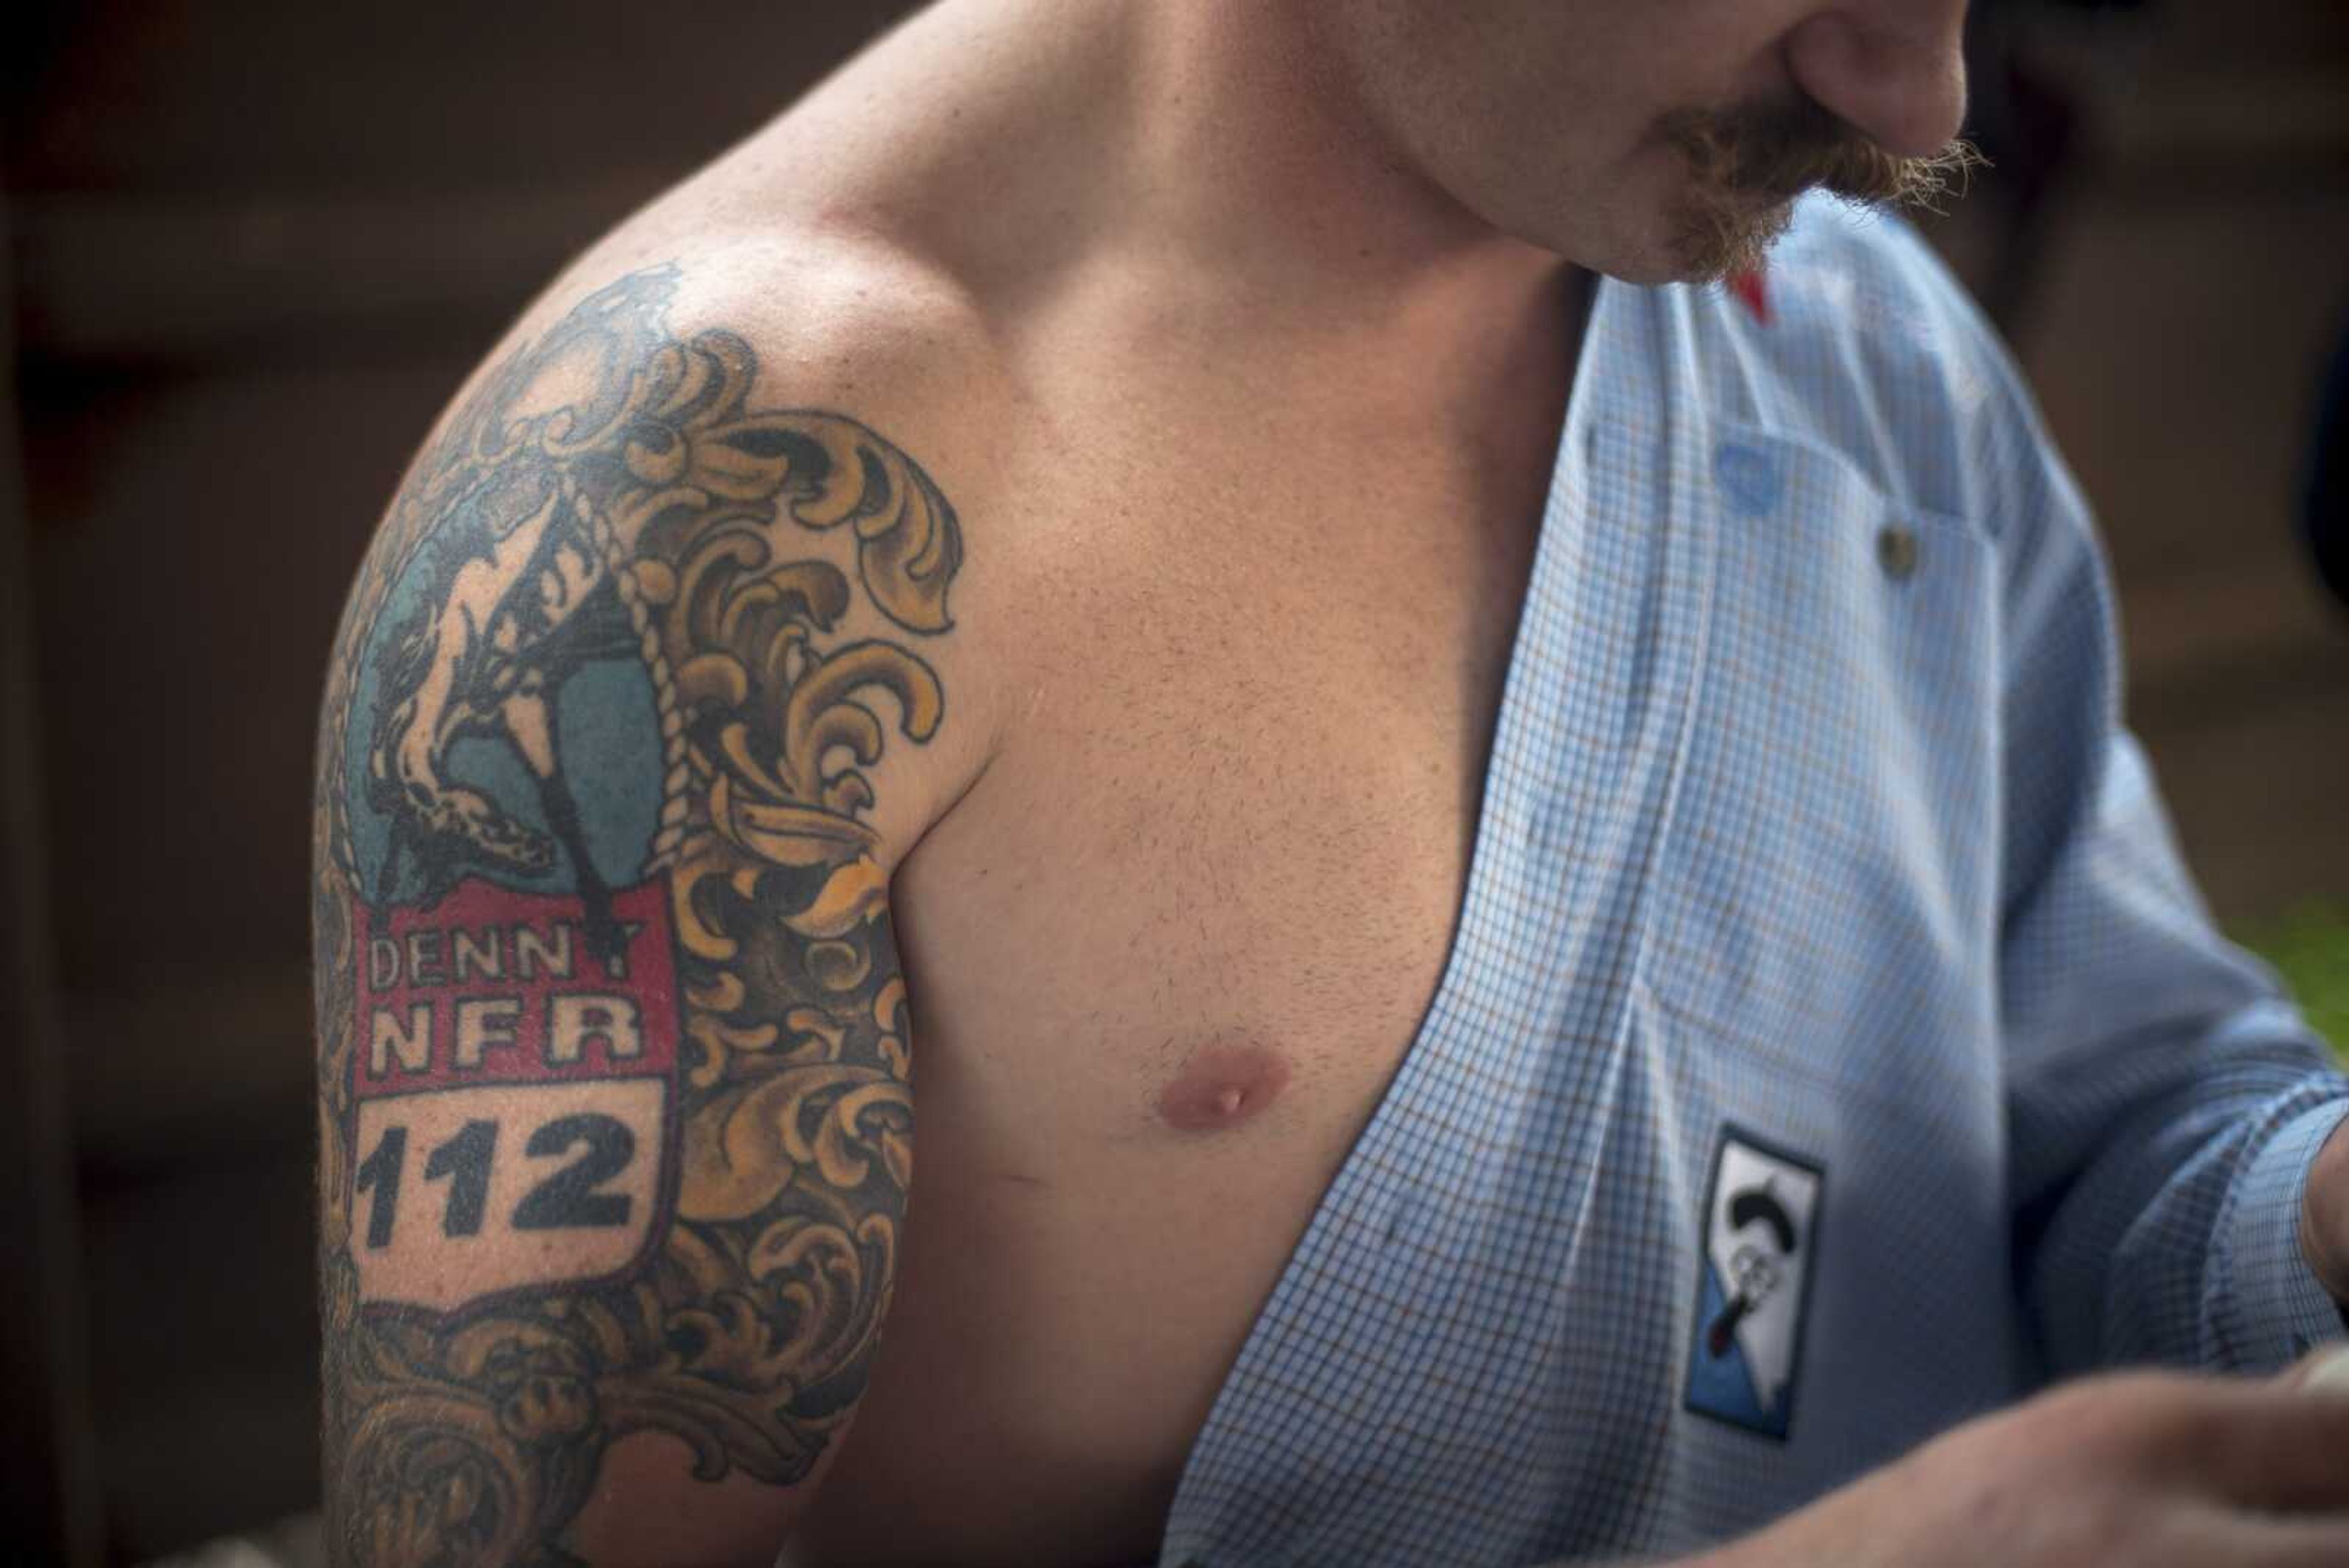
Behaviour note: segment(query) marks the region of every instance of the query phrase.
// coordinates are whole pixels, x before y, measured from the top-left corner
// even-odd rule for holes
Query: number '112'
[[[555,1158],[580,1147],[579,1157],[541,1179],[518,1199],[506,1224],[519,1231],[618,1227],[629,1222],[632,1197],[597,1189],[625,1170],[635,1157],[636,1137],[626,1124],[608,1116],[589,1113],[560,1116],[535,1128],[523,1147],[526,1158]],[[450,1238],[477,1236],[483,1225],[498,1139],[498,1122],[472,1119],[429,1153],[422,1173],[426,1181],[448,1180],[440,1232]],[[355,1191],[370,1197],[365,1243],[371,1251],[389,1245],[397,1224],[408,1146],[407,1127],[387,1126],[375,1148],[355,1170]]]

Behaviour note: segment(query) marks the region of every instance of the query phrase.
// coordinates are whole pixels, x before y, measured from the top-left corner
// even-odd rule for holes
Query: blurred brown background
[[[10,337],[14,403],[0,403],[0,1559],[136,1563],[311,1508],[316,1492],[305,897],[310,732],[323,657],[347,576],[405,460],[443,400],[531,291],[599,229],[779,109],[905,6],[872,1],[381,7],[47,0],[0,21],[0,337]],[[1999,167],[1935,236],[2008,326],[2108,532],[2132,645],[2132,715],[2157,756],[2190,858],[2221,916],[2253,922],[2349,889],[2349,614],[2323,602],[2289,531],[2320,368],[2349,315],[2349,17],[2336,0],[2207,0],[2098,11],[2015,4],[1985,21],[1976,88]]]

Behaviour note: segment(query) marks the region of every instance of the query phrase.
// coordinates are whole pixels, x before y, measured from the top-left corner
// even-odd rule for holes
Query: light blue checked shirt
[[[1259,1316],[1195,1448],[1167,1527],[1164,1564],[1501,1564],[1690,1549],[1740,1533],[2049,1376],[2122,1361],[2269,1369],[2343,1327],[2296,1246],[2298,1200],[2313,1152],[2349,1107],[2349,1089],[2265,970],[2216,936],[2177,856],[2144,755],[2120,725],[2114,603],[2087,511],[2000,347],[1921,243],[1903,227],[1813,200],[1771,263],[1767,320],[1724,291],[1602,284],[1592,306],[1495,733],[1466,898],[1445,972],[1417,1038]]]

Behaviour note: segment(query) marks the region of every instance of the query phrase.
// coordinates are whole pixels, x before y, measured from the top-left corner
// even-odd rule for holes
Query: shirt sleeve
[[[2236,1370],[2269,1370],[2344,1328],[2341,1314],[2307,1264],[2297,1240],[2302,1196],[2315,1152],[2349,1111],[2349,1085],[2268,969],[2219,936],[2181,861],[2145,754],[2120,722],[2117,632],[2108,576],[2085,504],[2018,386],[2002,367],[2007,412],[1977,456],[2002,479],[2002,742],[2007,839],[2002,846],[2001,1000],[2018,1283],[2052,1372],[2147,1361]]]

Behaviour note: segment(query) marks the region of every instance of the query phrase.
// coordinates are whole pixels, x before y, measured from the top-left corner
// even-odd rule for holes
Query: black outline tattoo
[[[748,409],[758,362],[745,340],[721,330],[678,340],[664,326],[678,273],[665,266],[605,286],[494,370],[413,468],[352,591],[324,708],[315,831],[327,1498],[337,1562],[457,1565],[577,1563],[565,1539],[612,1442],[650,1429],[683,1439],[703,1480],[740,1472],[780,1487],[805,1476],[861,1393],[892,1280],[912,1160],[906,1007],[867,809],[889,728],[925,743],[944,718],[938,677],[897,635],[850,639],[839,628],[859,597],[907,638],[942,635],[962,545],[955,512],[915,462],[868,428],[833,411]],[[644,925],[620,917],[609,846],[592,844],[582,806],[621,769],[658,770],[659,808],[632,889],[657,887],[674,994],[642,996],[676,1040],[661,1116],[620,1137],[613,1116],[561,1112],[501,1127],[468,1110],[460,1148],[435,1133],[367,1159],[371,1195],[357,1190],[359,1098],[388,1068],[364,1017],[367,931],[448,909],[450,898],[564,898],[585,961],[625,982]],[[536,1158],[533,1221],[590,1230],[651,1220],[650,1241],[617,1275],[543,1282],[430,1306],[370,1293],[362,1252],[390,1237],[401,1159],[408,1161],[403,1229],[451,1247],[514,1223],[492,1195],[506,1163]],[[566,735],[562,694],[582,670],[635,659],[650,687],[657,732],[583,743]],[[471,1056],[435,1055],[433,1072],[515,1051],[519,1006],[475,1012]],[[652,1204],[634,1207],[600,1183],[658,1141]],[[467,783],[462,745],[518,759],[528,788]],[[855,578],[810,549],[802,529],[853,535]],[[567,1187],[546,1179],[564,1161],[592,1160]]]

